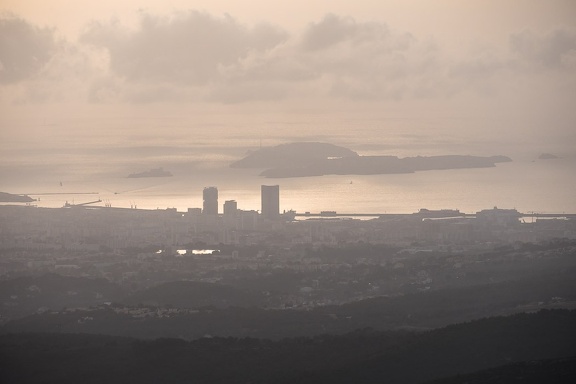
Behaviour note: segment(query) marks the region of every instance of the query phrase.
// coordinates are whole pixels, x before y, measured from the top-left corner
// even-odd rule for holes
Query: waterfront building
[[[237,214],[237,202],[234,200],[226,200],[223,206],[223,212],[225,217],[235,217]]]
[[[279,217],[280,210],[279,207],[279,185],[270,186],[262,185],[261,188],[261,213],[263,218],[270,219],[275,219]]]
[[[206,187],[203,191],[203,214],[208,215],[218,215],[218,189],[215,187]]]

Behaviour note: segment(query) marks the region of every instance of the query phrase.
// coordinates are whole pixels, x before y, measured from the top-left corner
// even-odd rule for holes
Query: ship
[[[160,168],[150,169],[150,170],[138,173],[133,173],[127,176],[129,178],[135,178],[156,177],[169,177],[173,176],[171,172],[164,170],[161,166]]]

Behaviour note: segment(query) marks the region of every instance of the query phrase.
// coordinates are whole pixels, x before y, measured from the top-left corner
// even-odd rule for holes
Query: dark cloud
[[[218,79],[220,66],[232,65],[252,51],[265,51],[279,44],[287,39],[287,33],[271,26],[261,25],[251,29],[240,24],[229,16],[217,18],[205,13],[192,11],[177,13],[170,17],[164,17],[142,14],[139,29],[134,31],[125,30],[117,22],[106,25],[95,23],[82,35],[81,41],[105,48],[110,52],[110,68],[116,74],[134,82],[163,82],[194,85],[202,85]]]
[[[31,25],[27,21],[14,17],[2,17],[0,20],[0,83],[6,84],[15,83],[35,75],[46,65],[56,52],[57,44],[55,39],[53,30],[46,28],[41,28]]]
[[[320,50],[349,39],[355,35],[357,30],[357,26],[355,22],[352,18],[342,18],[332,14],[328,14],[318,23],[312,23],[308,28],[304,34],[302,42],[303,48],[307,50]]]
[[[310,24],[304,33],[302,40],[302,48],[309,51],[322,50],[343,43],[347,43],[352,45],[371,44],[377,42],[380,49],[399,51],[409,49],[414,40],[410,34],[400,34],[392,32],[385,23],[377,22],[358,22],[354,19],[350,17],[342,17],[328,13],[320,22]]]
[[[320,73],[327,83],[326,95],[360,100],[371,99],[398,99],[412,95],[422,95],[426,93],[416,89],[417,84],[430,83],[420,78],[436,75],[438,50],[433,44],[423,43],[408,33],[399,33],[388,28],[385,23],[373,22],[358,22],[352,18],[328,15],[318,23],[310,24],[304,34],[300,45],[302,60],[310,65],[316,73]]]
[[[542,66],[552,68],[562,68],[573,65],[574,58],[576,55],[576,31],[564,28],[558,28],[546,34],[538,34],[528,30],[516,34],[512,34],[509,41],[511,51],[519,56],[519,58],[525,62],[532,63]]]

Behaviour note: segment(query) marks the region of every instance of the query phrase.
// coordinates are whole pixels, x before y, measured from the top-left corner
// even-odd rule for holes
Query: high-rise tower
[[[274,219],[278,218],[279,214],[279,185],[270,186],[262,185],[261,188],[261,213],[263,218],[270,219]]]
[[[216,187],[206,187],[203,191],[203,214],[210,215],[218,215],[218,191]]]
[[[234,200],[226,200],[223,206],[223,212],[225,217],[235,217],[237,214],[238,209],[237,206],[237,202]]]

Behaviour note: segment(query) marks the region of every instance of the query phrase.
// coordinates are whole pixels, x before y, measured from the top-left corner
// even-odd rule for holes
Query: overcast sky
[[[219,110],[312,110],[336,114],[344,110],[372,111],[399,110],[413,114],[435,111],[489,115],[510,119],[516,131],[532,135],[536,129],[572,139],[576,124],[576,2],[572,0],[482,0],[472,1],[450,0],[423,1],[409,0],[310,0],[293,2],[209,0],[186,1],[124,0],[75,1],[71,0],[1,0],[0,33],[0,130],[6,130],[9,119],[37,110],[91,115],[106,110],[174,111],[180,108],[215,108]]]

